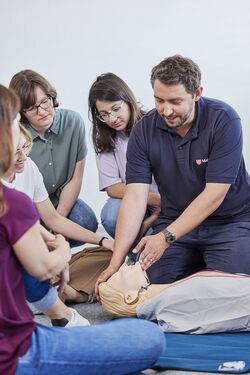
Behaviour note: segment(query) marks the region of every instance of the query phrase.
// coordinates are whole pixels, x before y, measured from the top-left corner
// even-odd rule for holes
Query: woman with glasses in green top
[[[87,149],[84,124],[80,114],[70,110],[57,108],[59,105],[56,91],[48,81],[41,75],[31,70],[23,70],[13,76],[10,83],[10,87],[17,93],[21,101],[21,123],[30,131],[33,141],[33,146],[30,156],[38,167],[44,178],[44,183],[49,194],[49,197],[59,214],[70,219],[85,228],[95,232],[98,226],[96,217],[92,209],[84,202],[78,198],[81,189]],[[69,245],[74,246],[82,244],[81,242],[72,240]]]

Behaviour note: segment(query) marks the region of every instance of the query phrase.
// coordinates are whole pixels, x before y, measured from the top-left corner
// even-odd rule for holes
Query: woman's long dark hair
[[[8,171],[11,165],[13,158],[12,134],[11,129],[12,124],[20,109],[20,101],[16,94],[12,90],[8,89],[2,85],[0,85],[0,178]],[[2,186],[0,181],[0,217],[3,216],[6,211],[6,205],[4,200]]]
[[[106,123],[102,122],[97,118],[98,112],[96,108],[96,100],[104,101],[108,101],[112,102],[122,100],[129,106],[130,112],[130,119],[125,132],[129,136],[130,133],[134,124],[140,120],[145,113],[137,101],[132,91],[124,81],[116,75],[112,73],[106,73],[97,77],[96,81],[92,85],[89,92],[88,104],[89,106],[89,117],[93,124],[92,133],[92,139],[94,148],[96,153],[109,152],[113,151],[115,146],[115,139],[117,135],[117,131],[109,127]]]

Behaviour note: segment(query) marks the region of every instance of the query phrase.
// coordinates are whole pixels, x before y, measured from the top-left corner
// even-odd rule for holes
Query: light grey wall
[[[90,129],[87,112],[87,99],[90,86],[98,74],[110,71],[119,75],[130,85],[138,99],[149,109],[153,106],[152,91],[149,82],[151,68],[167,56],[178,53],[191,57],[200,65],[203,75],[204,95],[214,97],[226,101],[236,108],[241,115],[245,139],[244,148],[245,159],[250,169],[250,134],[249,124],[250,114],[250,50],[249,46],[250,36],[250,0],[123,0],[44,0],[40,1],[28,0],[0,0],[0,82],[7,85],[13,74],[22,69],[29,68],[36,70],[48,78],[57,89],[62,106],[79,111],[84,118],[88,134]],[[82,196],[95,210],[98,216],[107,194],[98,192],[98,181],[93,150],[90,144],[82,191]]]

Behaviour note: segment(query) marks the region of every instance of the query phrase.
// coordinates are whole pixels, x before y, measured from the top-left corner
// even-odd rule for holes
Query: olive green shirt
[[[43,176],[45,185],[51,200],[54,206],[57,207],[60,194],[65,185],[70,181],[73,175],[75,168],[77,162],[84,159],[87,154],[87,147],[84,123],[79,113],[69,110],[56,108],[53,122],[50,128],[48,129],[43,137],[36,132],[29,123],[23,125],[31,132],[33,140],[33,145],[32,150],[29,156],[35,162]]]

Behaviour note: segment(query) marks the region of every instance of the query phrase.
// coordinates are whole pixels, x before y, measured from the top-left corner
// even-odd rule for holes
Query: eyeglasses
[[[122,113],[122,109],[124,102],[123,100],[120,105],[115,105],[112,110],[111,110],[107,112],[103,112],[97,113],[96,111],[96,117],[102,122],[108,122],[110,120],[110,116],[115,117],[120,117],[118,116]]]
[[[37,105],[34,105],[28,108],[23,110],[24,113],[28,113],[34,115],[34,114],[38,114],[38,111],[39,107],[45,110],[49,108],[51,105],[51,99],[53,99],[49,96],[45,98]]]
[[[15,153],[15,157],[17,157],[23,154],[21,153],[23,153],[27,156],[29,154],[31,147],[31,143],[26,143],[21,147],[23,148],[18,148]]]

